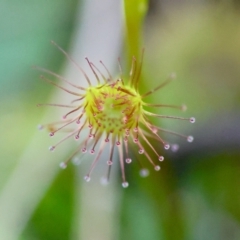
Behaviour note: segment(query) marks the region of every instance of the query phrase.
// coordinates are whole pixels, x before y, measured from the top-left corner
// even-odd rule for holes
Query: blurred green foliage
[[[41,202],[28,225],[22,234],[21,239],[51,239],[70,239],[72,219],[74,213],[73,204],[74,193],[73,195],[74,187],[74,173],[72,168],[69,168],[68,171],[65,171],[56,178],[51,187],[44,198]]]
[[[120,215],[120,232],[116,239],[159,239],[174,240],[178,239],[211,240],[240,239],[240,217],[239,162],[240,156],[239,143],[239,126],[230,124],[240,119],[240,19],[238,10],[230,4],[187,3],[180,6],[173,1],[166,5],[160,3],[161,11],[154,11],[154,15],[145,22],[145,32],[142,33],[145,13],[148,9],[148,2],[144,0],[126,1],[124,7],[126,22],[126,37],[125,46],[128,62],[133,54],[138,57],[144,41],[146,52],[141,90],[148,89],[157,85],[173,71],[177,73],[178,79],[148,99],[156,103],[162,102],[171,104],[186,103],[189,109],[185,114],[166,109],[160,111],[165,114],[188,116],[196,116],[198,122],[193,126],[179,121],[167,120],[157,121],[164,127],[188,134],[193,134],[196,141],[189,146],[176,138],[172,140],[180,144],[179,153],[169,153],[161,166],[161,173],[152,171],[146,180],[139,177],[137,164],[129,166],[126,170],[130,187],[123,191]],[[75,11],[78,1],[43,1],[2,2],[0,13],[0,28],[2,32],[0,36],[0,70],[1,76],[0,101],[1,115],[0,122],[1,140],[0,165],[1,169],[0,192],[17,163],[18,158],[30,142],[41,114],[35,107],[36,103],[50,96],[51,88],[37,80],[37,73],[30,69],[31,65],[36,64],[58,71],[63,61],[47,41],[53,39],[66,49],[71,38],[71,34],[74,29]],[[70,168],[65,171],[60,172],[38,207],[19,239],[70,239],[74,212],[73,200],[74,196],[74,169]],[[229,135],[229,129],[235,129],[236,135]],[[220,125],[218,132],[210,131]],[[227,116],[229,122],[221,122]],[[133,158],[139,157],[133,154]]]
[[[5,182],[13,167],[17,163],[17,159],[29,142],[34,133],[33,129],[35,129],[43,112],[35,107],[38,102],[48,99],[51,92],[52,87],[42,82],[39,78],[40,73],[30,68],[35,64],[54,70],[58,69],[63,63],[64,57],[56,56],[56,51],[49,43],[53,38],[60,43],[63,47],[67,45],[74,27],[74,11],[78,2],[77,1],[62,1],[30,1],[21,2],[15,1],[8,2],[4,0],[1,4],[0,15],[0,27],[1,31],[0,40],[0,50],[1,54],[0,61],[0,71],[1,75],[0,82],[1,86],[0,91],[0,108],[2,112],[0,121],[1,141],[1,158],[0,165],[3,170],[1,174],[0,187]],[[13,139],[20,139],[17,145]],[[14,143],[14,151],[11,149]]]

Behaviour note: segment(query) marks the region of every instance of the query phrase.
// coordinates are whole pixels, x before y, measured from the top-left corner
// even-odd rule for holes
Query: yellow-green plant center
[[[111,133],[115,135],[122,136],[125,130],[131,130],[137,127],[138,122],[141,118],[142,114],[142,103],[141,96],[132,87],[123,85],[120,81],[118,81],[111,84],[107,83],[93,87],[89,87],[86,92],[84,105],[85,107],[85,112],[88,122],[96,129],[102,132]]]

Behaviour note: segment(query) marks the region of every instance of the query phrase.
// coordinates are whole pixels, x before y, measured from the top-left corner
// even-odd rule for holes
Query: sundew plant
[[[117,158],[119,159],[122,178],[122,185],[125,189],[129,184],[126,179],[125,172],[125,166],[133,161],[138,161],[140,168],[140,174],[143,178],[149,174],[148,170],[143,162],[139,160],[137,156],[133,159],[129,156],[132,149],[137,149],[138,154],[143,154],[157,172],[160,168],[159,162],[164,161],[164,156],[160,155],[159,151],[153,146],[152,142],[155,141],[166,150],[171,148],[175,150],[178,148],[176,144],[169,143],[162,135],[163,132],[175,135],[185,139],[189,142],[193,142],[193,137],[184,135],[164,129],[152,123],[152,118],[166,118],[178,120],[185,120],[194,123],[195,117],[186,118],[175,116],[162,115],[148,111],[145,107],[166,108],[164,107],[186,110],[186,106],[169,105],[160,103],[151,103],[146,100],[148,96],[158,91],[173,79],[175,78],[175,74],[171,74],[167,79],[154,88],[142,93],[139,90],[139,86],[143,61],[144,50],[142,53],[140,61],[132,56],[131,68],[128,76],[123,76],[120,60],[118,60],[120,75],[114,78],[104,63],[100,61],[101,66],[99,67],[86,58],[88,64],[96,79],[90,79],[83,69],[60,47],[53,40],[52,42],[77,68],[84,76],[88,86],[84,87],[73,84],[67,79],[49,70],[37,67],[40,70],[58,78],[66,83],[75,90],[65,88],[42,75],[41,78],[47,82],[56,86],[74,97],[70,103],[47,103],[37,105],[39,106],[49,106],[60,107],[68,109],[64,115],[62,120],[57,119],[55,122],[39,126],[40,129],[46,128],[50,131],[49,135],[52,137],[60,131],[67,131],[67,135],[48,149],[51,151],[57,150],[58,146],[71,137],[80,142],[78,147],[65,161],[60,164],[60,168],[66,168],[68,163],[77,153],[85,154],[89,154],[88,159],[92,161],[91,167],[84,178],[87,182],[90,181],[92,172],[99,161],[105,148],[109,148],[109,154],[106,161],[107,171],[107,175],[103,179],[103,183],[108,183],[112,165],[116,163]],[[151,153],[145,149],[145,146],[155,154],[155,158],[151,157]],[[87,130],[87,134],[83,134],[83,130]]]
[[[0,180],[0,239],[99,239],[108,240],[129,239],[133,240],[158,239],[170,240],[193,239],[240,239],[240,193],[239,189],[240,129],[240,67],[240,26],[239,1],[170,1],[124,0],[120,1],[104,0],[75,0],[29,1],[25,4],[14,1],[1,1],[1,33],[0,37],[1,109],[0,125],[1,129],[0,152],[1,175]],[[54,45],[48,43],[53,40],[66,52],[67,56]],[[190,120],[193,115],[198,123],[191,124]],[[37,69],[31,69],[31,65],[38,65]],[[42,131],[36,130],[39,123]],[[186,118],[182,120],[175,117]]]

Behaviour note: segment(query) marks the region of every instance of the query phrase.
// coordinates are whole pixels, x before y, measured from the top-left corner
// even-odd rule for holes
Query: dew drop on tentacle
[[[189,121],[191,122],[189,123],[195,123],[196,119],[193,117],[191,117]]]
[[[81,163],[81,161],[79,157],[75,157],[72,159],[72,163],[75,165],[80,165]]]
[[[138,128],[136,126],[133,130],[134,132],[138,132]]]
[[[138,138],[134,138],[133,142],[134,140],[134,143],[138,143]]]
[[[59,165],[60,168],[65,169],[67,168],[67,164],[65,162],[61,162]]]
[[[82,148],[81,152],[84,153],[88,152],[86,151],[88,150],[84,147],[85,148]]]
[[[191,143],[191,141],[192,143],[194,139],[193,136],[188,136],[187,139],[187,141]]]
[[[144,149],[139,149],[138,153],[141,154],[145,153],[144,152]]]
[[[186,111],[187,109],[187,107],[184,103],[181,107],[182,112],[183,111]]]
[[[159,171],[161,169],[159,165],[157,165],[154,167],[155,171]]]
[[[125,161],[128,165],[129,164],[132,162],[132,159],[130,158],[126,158]]]
[[[38,130],[41,130],[45,127],[43,125],[39,125],[37,126]]]
[[[55,146],[50,146],[49,149],[52,153],[55,149]]]
[[[54,135],[54,132],[50,132],[49,135],[51,137],[55,136]]]
[[[85,175],[87,176],[84,176],[84,180],[87,182],[89,182],[91,179],[89,175]]]
[[[102,177],[100,180],[101,185],[105,185],[104,186],[108,184],[109,182],[107,178],[106,177]]]
[[[89,134],[89,138],[94,138],[94,135],[93,134]]]
[[[179,149],[179,145],[177,144],[172,144],[171,147],[171,151],[173,152],[177,152]]]
[[[168,144],[164,144],[164,149],[168,150],[170,147],[170,145]]]
[[[150,128],[152,132],[152,133],[157,134],[158,130],[156,127],[152,126]]]
[[[95,152],[94,148],[93,150],[92,148],[90,151],[90,155],[91,153],[93,155]]]
[[[107,160],[107,165],[111,166],[113,163],[113,161],[109,160],[108,162]]]
[[[122,185],[123,188],[127,188],[129,185],[129,183],[127,182],[123,182]]]
[[[149,176],[149,170],[145,168],[141,169],[139,173],[141,177],[145,177]]]
[[[158,160],[162,162],[163,160],[164,162],[164,157],[163,156],[159,156]]]

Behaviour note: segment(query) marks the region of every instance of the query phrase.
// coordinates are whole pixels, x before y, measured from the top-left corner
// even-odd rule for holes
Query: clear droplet
[[[108,162],[107,160],[107,163],[109,166],[113,164],[113,161],[109,160]]]
[[[67,164],[64,162],[62,162],[59,164],[60,168],[65,169],[67,168]]]
[[[159,158],[159,161],[163,161],[164,159],[164,157],[163,156],[159,156],[158,160]]]
[[[107,138],[106,137],[105,142],[109,142],[109,139]]]
[[[90,123],[88,127],[91,129],[93,128],[91,127],[93,127]]]
[[[123,182],[122,185],[123,188],[127,188],[129,185],[129,183],[127,182]]]
[[[126,163],[130,164],[132,161],[132,159],[130,158],[126,158],[125,161]]]
[[[84,176],[84,180],[87,182],[89,182],[91,179],[89,175],[85,175],[87,176]]]
[[[196,119],[193,117],[191,117],[190,120],[191,123],[195,123]]]
[[[37,126],[38,130],[41,130],[45,127],[43,125],[39,125]]]
[[[170,147],[170,145],[169,144],[165,144],[164,147],[164,149],[168,150]]]
[[[55,146],[51,146],[50,145],[49,150],[53,152],[55,150]]]
[[[75,135],[75,140],[79,140],[79,135]]]
[[[171,145],[171,149],[173,152],[177,152],[179,149],[179,145],[177,144],[173,144]]]
[[[139,173],[141,177],[147,177],[149,174],[149,170],[144,168],[142,169],[141,169]]]
[[[144,152],[144,149],[139,149],[138,153],[141,154],[145,153]]]
[[[138,128],[136,126],[133,130],[134,132],[138,132]]]
[[[81,153],[86,153],[87,151],[88,150],[84,147],[84,149],[83,147],[81,151],[83,152]]]
[[[95,150],[93,149],[91,149],[90,154],[94,154],[95,152]]]
[[[154,167],[155,171],[159,171],[160,170],[160,166],[158,165],[157,165]]]
[[[54,132],[50,132],[49,135],[50,137],[54,136]]]
[[[68,117],[65,115],[61,117],[64,119],[66,119]]]
[[[75,165],[79,165],[81,163],[81,159],[80,161],[79,157],[75,157],[72,159],[72,163]]]
[[[107,178],[106,177],[102,177],[100,181],[101,184],[103,185],[107,185],[109,182]]]
[[[187,139],[188,142],[193,142],[194,139],[193,136],[188,136]]]
[[[186,111],[187,109],[187,107],[184,103],[182,106],[182,111]]]
[[[120,145],[120,141],[117,141],[116,144],[118,147]]]
[[[77,120],[76,123],[79,124],[80,124],[80,120]]]

